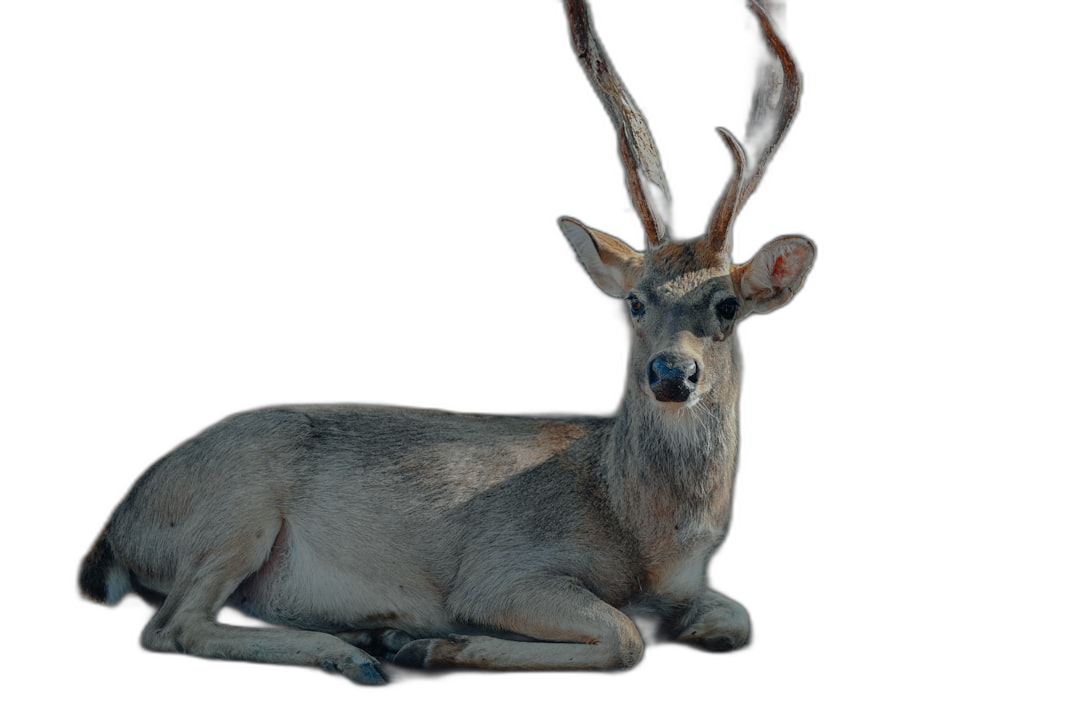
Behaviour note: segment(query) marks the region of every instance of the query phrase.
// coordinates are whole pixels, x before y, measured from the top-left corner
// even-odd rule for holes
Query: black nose
[[[684,355],[671,353],[661,353],[652,359],[648,368],[648,379],[650,388],[659,402],[686,402],[699,380],[700,370],[696,361]]]

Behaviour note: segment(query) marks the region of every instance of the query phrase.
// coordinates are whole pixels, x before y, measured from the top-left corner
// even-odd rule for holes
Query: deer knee
[[[186,632],[181,625],[170,623],[162,626],[152,621],[143,630],[140,639],[141,644],[146,650],[161,652],[171,652],[186,653],[190,647],[190,632]]]
[[[638,664],[642,658],[644,653],[644,643],[638,634],[634,639],[628,639],[622,642],[618,653],[619,655],[616,664],[616,668],[623,669],[629,669]]]
[[[156,627],[151,624],[144,628],[140,640],[141,645],[147,650],[159,652],[169,652],[186,653],[190,651],[192,634],[180,625],[170,624],[163,627]]]
[[[637,628],[629,618],[625,618],[614,627],[609,639],[613,648],[612,659],[612,668],[628,669],[640,662],[644,653],[644,642]]]
[[[191,653],[198,648],[198,643],[205,630],[205,626],[212,626],[212,618],[169,616],[160,611],[141,632],[140,644],[147,650],[161,652]]]

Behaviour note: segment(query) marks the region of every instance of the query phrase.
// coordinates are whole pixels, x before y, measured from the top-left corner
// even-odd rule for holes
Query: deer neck
[[[605,451],[605,470],[610,503],[625,528],[632,532],[645,552],[669,552],[683,542],[698,540],[704,533],[719,538],[728,523],[737,449],[737,411],[739,392],[739,355],[736,341],[732,336],[711,353],[708,363],[718,379],[694,406],[673,410],[667,409],[648,396],[647,391],[631,381],[619,411],[615,418]]]

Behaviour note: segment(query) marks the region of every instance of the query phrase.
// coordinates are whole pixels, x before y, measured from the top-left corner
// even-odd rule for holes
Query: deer
[[[633,667],[643,656],[644,640],[633,616],[654,616],[661,636],[709,651],[734,651],[751,641],[751,620],[742,604],[710,587],[706,567],[728,533],[736,467],[741,364],[735,329],[743,319],[784,306],[801,288],[815,258],[815,244],[799,234],[774,238],[743,265],[731,261],[733,222],[755,189],[798,110],[801,78],[793,59],[762,0],[748,0],[768,49],[752,102],[746,148],[728,129],[717,128],[734,166],[701,237],[675,241],[661,211],[670,195],[649,127],[600,44],[585,0],[564,0],[573,50],[615,127],[628,192],[647,237],[644,251],[567,216],[557,221],[581,264],[601,292],[625,300],[632,334],[624,396],[613,417],[493,416],[399,407],[340,404],[266,407],[229,416],[153,463],[118,506],[80,566],[79,585],[85,598],[111,605],[133,591],[158,608],[140,635],[145,649],[211,658],[321,667],[363,685],[387,683],[386,662],[396,667],[504,670],[613,670]],[[276,627],[261,628],[222,624],[217,615],[227,605]]]

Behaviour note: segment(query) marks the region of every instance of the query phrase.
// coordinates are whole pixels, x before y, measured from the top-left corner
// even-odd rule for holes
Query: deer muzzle
[[[696,388],[701,376],[700,366],[692,357],[680,353],[664,352],[653,357],[648,366],[648,380],[650,389],[656,399],[661,402],[682,403],[687,401]]]

